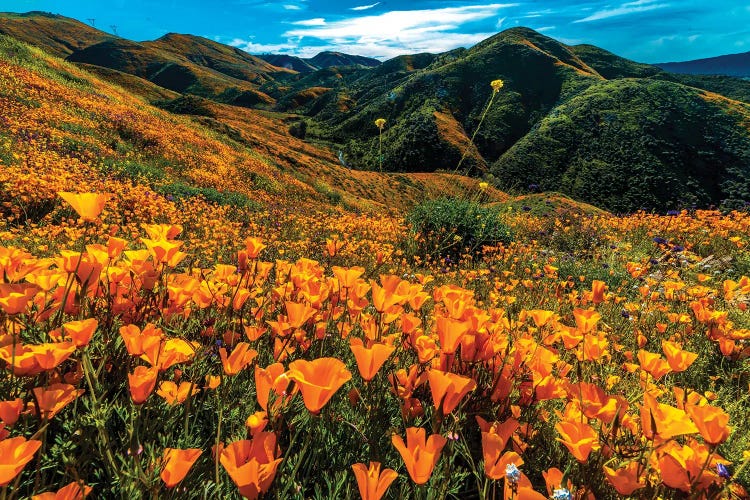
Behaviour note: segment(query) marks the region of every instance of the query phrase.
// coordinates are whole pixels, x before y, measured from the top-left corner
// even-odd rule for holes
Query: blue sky
[[[110,32],[115,25],[118,35],[135,40],[155,39],[168,32],[191,33],[233,45],[254,53],[285,53],[309,57],[323,50],[336,50],[385,59],[404,53],[440,52],[461,46],[467,47],[504,29],[516,26],[526,26],[569,44],[590,43],[632,59],[644,62],[668,62],[750,51],[750,2],[746,0],[498,0],[492,3],[465,1],[288,0],[275,1],[253,0],[165,0],[3,0],[0,9],[15,12],[39,10],[57,13],[83,20],[94,18],[97,28]]]

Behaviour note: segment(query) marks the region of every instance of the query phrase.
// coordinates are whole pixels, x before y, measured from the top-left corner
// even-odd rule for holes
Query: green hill
[[[624,79],[594,84],[579,95],[556,107],[528,134],[492,165],[491,171],[503,186],[525,189],[529,185],[537,185],[542,190],[557,190],[607,209],[624,212],[639,208],[673,209],[694,205],[702,207],[723,200],[732,206],[750,198],[750,107],[710,93],[670,82],[648,80]]]

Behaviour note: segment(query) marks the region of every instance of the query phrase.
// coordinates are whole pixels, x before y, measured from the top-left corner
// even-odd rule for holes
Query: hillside
[[[750,136],[747,125],[748,82],[730,77],[706,77],[672,75],[656,67],[631,61],[591,45],[567,46],[526,28],[512,28],[469,49],[460,49],[441,55],[421,58],[422,64],[410,64],[398,57],[371,71],[317,71],[294,83],[292,88],[323,86],[329,91],[303,102],[297,110],[311,117],[307,136],[336,142],[348,162],[357,168],[378,169],[378,133],[372,122],[379,116],[388,120],[383,135],[383,168],[399,171],[454,170],[461,161],[462,171],[491,173],[503,189],[522,190],[533,184],[563,192],[599,206],[620,211],[717,204],[736,205],[750,196],[749,166]],[[492,93],[488,83],[498,77],[506,83],[494,98],[472,145],[470,141]],[[605,170],[618,179],[651,179],[634,188],[618,182],[601,185]],[[295,109],[281,97],[286,109]],[[685,129],[671,123],[690,124]]]
[[[457,49],[441,54],[402,55],[384,63],[330,51],[307,60],[278,56],[256,57],[234,48],[201,37],[171,33],[155,41],[138,43],[110,36],[97,41],[98,31],[65,18],[34,14],[0,17],[17,30],[27,22],[60,23],[61,37],[75,35],[67,26],[74,26],[95,43],[71,52],[66,58],[170,112],[216,120],[218,103],[279,113],[281,127],[297,139],[325,147],[332,162],[353,171],[430,172],[442,171],[479,176],[491,173],[501,189],[525,189],[541,171],[550,168],[549,187],[617,211],[684,206],[735,205],[745,200],[748,192],[746,152],[750,144],[746,113],[750,97],[750,81],[727,76],[681,75],[629,60],[592,45],[568,46],[527,28],[508,29],[468,49]],[[594,182],[601,174],[590,175],[591,168],[616,172],[623,178],[666,171],[669,182],[644,183],[641,195],[631,196],[626,189],[601,190]],[[32,44],[57,50],[45,31],[24,34]],[[603,115],[622,124],[622,130],[595,132]],[[672,133],[671,123],[691,123],[692,133]],[[696,116],[696,109],[712,117],[718,130],[714,131]],[[489,83],[502,79],[504,87],[494,94]],[[381,136],[373,121],[380,118],[387,120]],[[610,98],[601,100],[602,89],[612,90]],[[596,141],[582,145],[580,141],[595,137]],[[627,154],[616,154],[627,143]],[[671,122],[657,118],[666,112]],[[207,103],[183,95],[209,99]]]
[[[275,206],[281,208],[319,205],[342,211],[369,211],[377,207],[402,208],[414,204],[430,186],[432,179],[445,190],[458,192],[476,186],[476,180],[445,175],[434,175],[424,178],[349,170],[341,165],[335,155],[291,136],[287,131],[289,120],[295,121],[295,116],[257,111],[205,100],[198,102],[203,111],[189,108],[197,103],[185,102],[177,109],[179,97],[164,94],[163,107],[169,108],[169,102],[180,115],[166,112],[146,104],[142,98],[98,78],[82,69],[4,36],[0,36],[0,55],[13,63],[3,65],[4,74],[0,80],[0,104],[3,110],[0,160],[3,164],[3,196],[11,196],[17,188],[35,195],[35,206],[11,217],[31,217],[34,222],[47,216],[56,205],[47,206],[55,191],[38,190],[38,181],[31,181],[24,172],[25,164],[40,161],[50,170],[45,175],[60,176],[59,191],[107,184],[112,192],[129,192],[131,183],[152,191],[162,200],[192,199],[201,196],[230,208]],[[492,190],[498,200],[506,199],[503,194]],[[131,83],[126,76],[120,83],[128,87]]]
[[[675,62],[657,63],[656,66],[673,73],[707,75],[721,75],[748,78],[750,78],[750,51],[745,53],[733,54],[687,61]]]
[[[74,19],[47,13],[34,11],[20,14],[0,12],[0,33],[41,48],[50,54],[64,58],[76,51],[97,43],[118,38]]]
[[[749,139],[750,106],[700,90],[668,82],[627,79],[597,83],[567,102],[556,107],[529,133],[496,162],[490,170],[505,186],[525,189],[529,185],[537,185],[542,190],[559,190],[603,208],[619,212],[631,211],[635,207],[670,209],[695,206],[703,207],[724,199],[729,206],[739,206],[750,197],[750,143]]]

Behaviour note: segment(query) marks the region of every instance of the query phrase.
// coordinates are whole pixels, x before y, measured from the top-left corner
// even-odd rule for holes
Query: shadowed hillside
[[[667,209],[695,206],[706,206],[721,200],[734,207],[750,197],[750,143],[749,137],[750,106],[707,92],[668,82],[627,79],[595,84],[579,95],[553,109],[534,130],[516,144],[492,166],[491,171],[504,186],[522,188],[533,184],[544,190],[558,190],[607,209],[623,212],[638,207]]]
[[[714,75],[720,75],[740,77],[750,77],[750,51],[745,53],[733,54],[714,57],[681,62],[676,62],[658,63],[657,66],[669,72],[687,74]]]

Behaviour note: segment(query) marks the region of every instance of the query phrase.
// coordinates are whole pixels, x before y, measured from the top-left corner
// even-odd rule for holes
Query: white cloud
[[[665,3],[659,4],[653,3],[657,0],[638,0],[622,4],[616,8],[600,10],[587,17],[574,21],[574,23],[580,23],[596,21],[608,18],[655,10],[668,7],[671,5]]]
[[[359,6],[351,8],[350,9],[350,10],[357,11],[361,11],[368,10],[375,7],[381,3],[382,2],[376,2],[376,3],[368,5]]]
[[[312,18],[314,19],[303,20],[294,22],[291,24],[302,26],[325,26],[326,22],[324,18]]]
[[[495,4],[434,9],[430,10],[390,11],[381,14],[355,17],[334,21],[318,26],[305,26],[288,30],[284,35],[288,38],[312,38],[324,42],[316,46],[300,49],[298,53],[308,53],[333,47],[337,50],[385,59],[406,53],[429,52],[437,53],[453,49],[457,47],[473,45],[496,33],[461,33],[455,32],[464,24],[489,19],[497,16],[503,9],[520,4]]]
[[[501,17],[503,18],[499,18],[495,26],[498,30],[500,29],[507,18],[508,17]]]
[[[300,5],[288,4],[284,4],[283,7],[286,10],[290,10],[295,11],[302,10],[302,7],[298,6]]]

